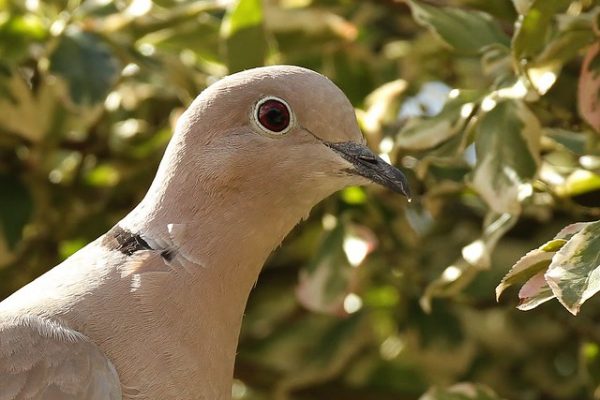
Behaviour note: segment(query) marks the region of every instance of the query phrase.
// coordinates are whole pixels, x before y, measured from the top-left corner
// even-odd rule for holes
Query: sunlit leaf
[[[560,195],[571,197],[595,191],[600,189],[600,175],[588,170],[581,169],[577,169],[569,175],[564,183],[559,189]]]
[[[5,19],[0,17],[0,60],[5,63],[10,62],[17,62],[26,57],[30,49],[29,48],[32,44],[43,41],[48,35],[47,29],[43,22],[38,16],[33,14],[17,15],[14,14]]]
[[[8,96],[0,96],[0,107],[3,111],[3,116],[0,120],[0,127],[8,131],[19,135],[32,142],[40,142],[49,131],[53,121],[58,115],[58,104],[60,95],[63,91],[60,82],[49,82],[43,79],[35,93],[31,88],[25,77],[14,71],[10,76],[5,88]]]
[[[546,279],[559,301],[575,316],[584,302],[600,290],[600,220],[586,225],[579,232],[575,233],[561,249],[555,255],[546,273]]]
[[[180,24],[151,33],[140,39],[139,43],[147,43],[152,45],[159,49],[177,54],[184,50],[189,50],[206,60],[213,62],[222,62],[219,51],[220,40],[219,35],[220,21],[215,18],[211,18],[207,16],[201,19],[197,19]]]
[[[371,135],[377,134],[381,131],[382,125],[392,122],[397,118],[396,112],[399,98],[406,90],[409,84],[404,80],[400,79],[384,84],[376,89],[365,98],[365,110],[359,119],[362,130]]]
[[[268,49],[268,45],[263,24],[263,10],[261,0],[238,0],[236,4],[229,10],[222,24],[221,32],[226,48],[227,64],[229,68],[229,72],[232,73],[245,69],[263,65]]]
[[[541,127],[536,117],[522,102],[515,100],[503,100],[495,105],[495,107],[483,115],[477,129],[478,136],[476,140],[477,162],[472,182],[475,189],[495,212],[516,214],[520,212],[521,189],[536,175],[539,161],[539,144]]]
[[[57,47],[50,57],[50,70],[65,79],[68,84],[71,99],[76,103],[82,105],[97,103],[104,100],[118,77],[119,69],[119,64],[108,47],[99,36],[91,33],[68,29],[60,39]]]
[[[354,40],[358,34],[358,27],[341,16],[324,8],[295,8],[273,7],[266,7],[265,12],[266,16],[265,20],[265,24],[269,31],[281,33],[288,32],[300,32],[304,35],[331,35],[342,39],[348,41]]]
[[[460,8],[452,7],[443,8],[425,4],[419,1],[411,0],[409,3],[415,20],[421,24],[428,27],[432,31],[451,47],[457,51],[465,54],[476,55],[484,47],[497,43],[508,45],[509,41],[508,37],[504,34],[500,28],[490,15],[483,12],[459,9]]]
[[[472,117],[474,111],[476,106],[472,101],[473,99],[462,96],[457,98],[451,99],[446,103],[442,111],[437,115],[433,117],[425,119],[414,119],[409,121],[398,134],[396,143],[398,147],[411,150],[421,150],[433,147],[445,141],[460,132],[464,127],[467,120]]]

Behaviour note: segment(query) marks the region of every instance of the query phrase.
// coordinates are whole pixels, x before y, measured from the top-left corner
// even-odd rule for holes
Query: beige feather
[[[0,304],[0,400],[33,399],[121,399],[230,399],[237,339],[247,298],[268,255],[317,202],[347,185],[368,183],[368,179],[353,172],[352,155],[341,155],[326,143],[363,143],[351,105],[341,91],[325,77],[303,68],[282,66],[254,69],[227,77],[205,90],[181,117],[153,183],[143,201],[112,230]],[[295,121],[285,135],[272,135],[262,129],[253,117],[257,103],[266,96],[276,96],[289,104]],[[392,168],[366,155],[367,149],[361,146],[363,157],[355,159],[370,168]]]

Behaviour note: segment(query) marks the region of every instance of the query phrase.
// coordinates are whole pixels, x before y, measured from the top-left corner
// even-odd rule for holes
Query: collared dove
[[[218,400],[231,398],[234,360],[242,318],[248,295],[268,255],[316,203],[345,186],[375,182],[409,196],[405,175],[372,153],[364,144],[352,106],[339,88],[321,74],[292,65],[250,69],[224,78],[203,91],[180,118],[151,187],[139,205],[107,233],[0,303],[0,400],[27,399],[64,400],[150,399],[154,400],[195,399]]]

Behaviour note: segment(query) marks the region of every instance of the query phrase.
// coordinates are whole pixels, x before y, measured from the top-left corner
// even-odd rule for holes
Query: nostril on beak
[[[367,162],[372,164],[376,164],[378,162],[377,158],[373,155],[359,155],[358,157],[359,159]]]

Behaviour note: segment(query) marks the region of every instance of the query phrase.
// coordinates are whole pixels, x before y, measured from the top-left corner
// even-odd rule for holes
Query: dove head
[[[357,123],[353,107],[342,91],[326,77],[305,68],[289,66],[274,66],[253,69],[231,75],[213,84],[200,94],[179,120],[172,146],[186,159],[185,164],[194,166],[189,172],[202,174],[202,178],[190,179],[204,186],[198,190],[211,190],[215,193],[223,188],[241,191],[251,198],[256,192],[269,193],[272,201],[314,203],[345,186],[375,182],[408,196],[408,186],[404,175],[371,152],[366,146]]]
[[[169,224],[185,224],[197,239],[181,238],[174,241],[180,249],[185,241],[202,242],[204,251],[214,254],[218,253],[207,241],[226,236],[230,242],[239,242],[241,234],[246,245],[262,249],[262,254],[268,254],[300,219],[306,217],[314,205],[331,194],[349,185],[361,185],[373,182],[408,196],[408,185],[403,173],[383,160],[366,147],[355,117],[354,109],[342,91],[324,76],[304,68],[289,66],[275,66],[253,69],[231,75],[211,85],[198,96],[180,118],[152,186],[145,199],[129,219],[143,221],[144,231]],[[256,244],[247,237],[263,238],[264,243]],[[129,224],[134,231],[139,224]]]

